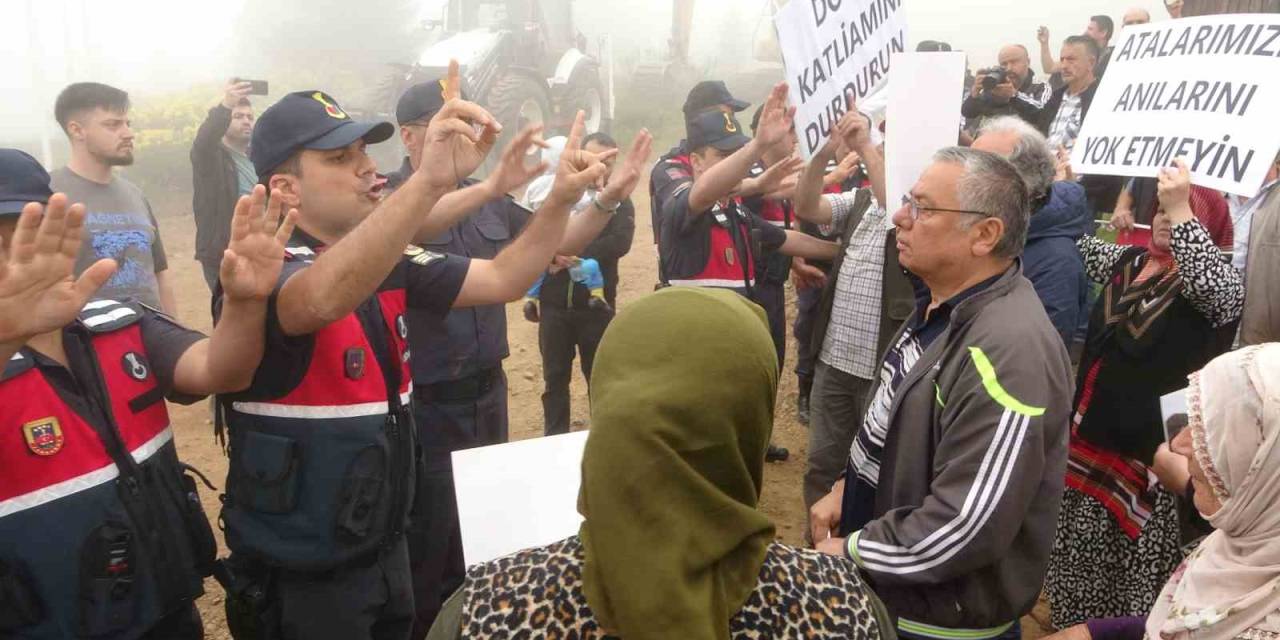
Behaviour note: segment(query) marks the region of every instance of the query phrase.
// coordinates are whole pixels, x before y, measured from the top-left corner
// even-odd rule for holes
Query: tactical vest
[[[385,286],[355,311],[313,334],[309,366],[300,383],[283,396],[266,398],[246,392],[229,397],[224,403],[229,434],[230,465],[226,500],[222,513],[228,546],[234,552],[275,566],[298,571],[325,571],[363,561],[403,533],[412,499],[416,443],[409,404],[411,391],[405,290]],[[290,247],[286,260],[312,262],[315,254],[303,247]]]
[[[706,263],[700,271],[688,277],[669,279],[671,286],[692,286],[743,289],[751,290],[755,283],[755,272],[749,219],[742,210],[739,199],[735,198],[728,208],[718,202],[705,215],[710,218],[707,245],[708,249]]]
[[[146,354],[139,323],[143,312],[136,306],[105,300],[92,302],[67,332],[82,339],[63,341],[68,350],[80,349],[97,372],[93,379],[80,381],[80,398],[65,398],[51,383],[27,349],[15,354],[0,377],[0,530],[0,636],[7,638],[135,638],[203,593],[202,575],[209,575],[217,547],[194,486],[178,461],[163,395]]]

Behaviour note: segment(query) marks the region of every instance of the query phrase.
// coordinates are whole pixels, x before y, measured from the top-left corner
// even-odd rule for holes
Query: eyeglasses
[[[922,211],[941,212],[950,212],[991,217],[985,212],[970,210],[963,210],[920,206],[920,204],[909,195],[903,195],[901,202],[902,207],[907,207],[911,220],[914,222],[920,219]]]

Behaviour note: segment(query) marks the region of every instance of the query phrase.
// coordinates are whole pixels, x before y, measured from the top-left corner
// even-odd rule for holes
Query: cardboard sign
[[[1189,164],[1194,184],[1248,197],[1257,193],[1280,145],[1280,128],[1274,118],[1280,110],[1280,14],[1231,14],[1198,17],[1126,27],[1119,35],[1106,72],[1072,151],[1072,163],[1077,173],[1151,177],[1180,156]]]
[[[776,14],[775,22],[790,90],[790,103],[797,108],[796,125],[802,155],[807,161],[825,145],[835,124],[845,112],[848,97],[858,100],[870,94],[886,80],[891,67],[891,55],[907,49],[907,30],[903,0],[792,0]]]
[[[465,562],[468,566],[493,560],[522,550],[546,545],[577,534],[582,518],[576,509],[581,477],[581,463],[588,432],[583,431],[452,452],[455,490]]]
[[[889,87],[885,140],[886,196],[890,201],[883,205],[890,212],[897,210],[902,200],[932,161],[932,157],[939,149],[957,145],[961,118],[960,110],[966,54],[956,52],[908,52],[893,55],[895,76]]]

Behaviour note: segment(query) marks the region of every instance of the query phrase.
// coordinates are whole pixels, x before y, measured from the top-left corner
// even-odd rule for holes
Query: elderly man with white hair
[[[1093,230],[1092,216],[1084,188],[1072,181],[1054,181],[1055,159],[1046,139],[1036,129],[1017,117],[1007,116],[986,121],[972,148],[993,152],[1007,158],[1016,169],[1028,187],[1032,214],[1022,259],[1023,273],[1032,283],[1050,319],[1068,347],[1086,308],[1087,283],[1082,259],[1075,245],[1076,241]]]

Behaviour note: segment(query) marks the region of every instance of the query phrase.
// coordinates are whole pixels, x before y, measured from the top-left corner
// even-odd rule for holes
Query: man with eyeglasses
[[[855,561],[898,623],[898,634],[906,638],[1021,638],[1018,620],[1036,604],[1053,540],[1066,463],[1071,373],[1067,351],[1022,270],[1020,258],[1029,224],[1029,195],[1021,177],[1010,162],[991,152],[955,147],[939,151],[892,217],[899,262],[915,276],[916,306],[883,358],[869,408],[850,450],[845,474],[811,510],[811,534],[819,550]]]

